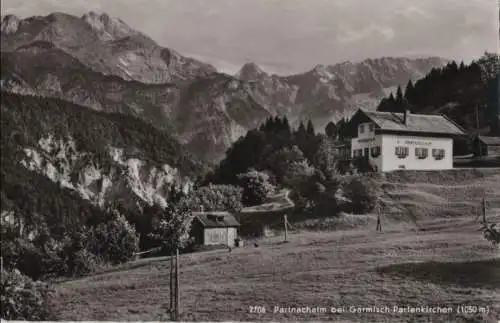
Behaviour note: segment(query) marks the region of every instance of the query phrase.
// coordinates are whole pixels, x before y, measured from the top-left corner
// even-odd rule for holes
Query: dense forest
[[[306,126],[302,121],[297,129],[292,129],[286,117],[270,117],[259,128],[252,130],[235,142],[227,151],[225,157],[216,168],[213,173],[208,175],[206,181],[218,183],[233,184],[237,182],[237,175],[245,172],[251,169],[262,171],[268,171],[272,176],[273,182],[278,183],[282,182],[287,163],[292,162],[303,162],[312,163],[321,140],[321,136],[317,134],[311,121],[309,121]]]
[[[405,109],[409,109],[412,113],[435,114],[443,114],[450,118],[472,133],[494,134],[498,127],[499,103],[498,95],[500,59],[498,55],[486,53],[482,58],[466,66],[463,62],[459,65],[454,61],[442,68],[434,69],[427,75],[413,84],[410,80],[404,90],[400,86],[397,90],[396,95],[391,95],[381,101],[377,109],[378,111],[401,112]]]

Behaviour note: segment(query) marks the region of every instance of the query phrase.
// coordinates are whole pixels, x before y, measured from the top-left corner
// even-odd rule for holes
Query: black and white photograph
[[[1,152],[1,321],[134,322],[500,322],[500,0],[1,0]]]

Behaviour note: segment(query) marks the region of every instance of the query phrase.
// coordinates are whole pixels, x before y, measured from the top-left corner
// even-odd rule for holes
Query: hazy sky
[[[317,64],[331,64],[347,60],[359,60],[384,56],[395,56],[434,55],[466,61],[479,57],[485,50],[498,51],[498,0],[1,0],[1,14],[15,14],[23,18],[34,15],[44,15],[56,11],[80,15],[89,11],[106,12],[112,16],[120,18],[130,26],[150,36],[161,45],[175,49],[183,54],[203,60],[226,72],[234,72],[244,63],[253,61],[268,71],[283,74],[306,70]]]

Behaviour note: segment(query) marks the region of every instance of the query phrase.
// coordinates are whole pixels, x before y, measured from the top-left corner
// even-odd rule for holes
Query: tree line
[[[444,114],[472,133],[482,132],[484,134],[497,134],[499,109],[498,85],[500,65],[500,59],[498,55],[486,52],[481,58],[467,65],[463,63],[457,64],[454,60],[441,68],[434,68],[425,76],[414,83],[410,80],[405,88],[398,87],[395,96],[392,92],[388,97],[382,99],[377,108],[378,111],[393,112],[402,112],[407,109],[414,113],[431,114]]]

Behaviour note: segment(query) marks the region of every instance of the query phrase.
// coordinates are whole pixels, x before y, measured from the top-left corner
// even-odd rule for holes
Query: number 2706
[[[265,307],[261,306],[249,306],[249,312],[252,313],[256,313],[261,314],[266,313]]]

